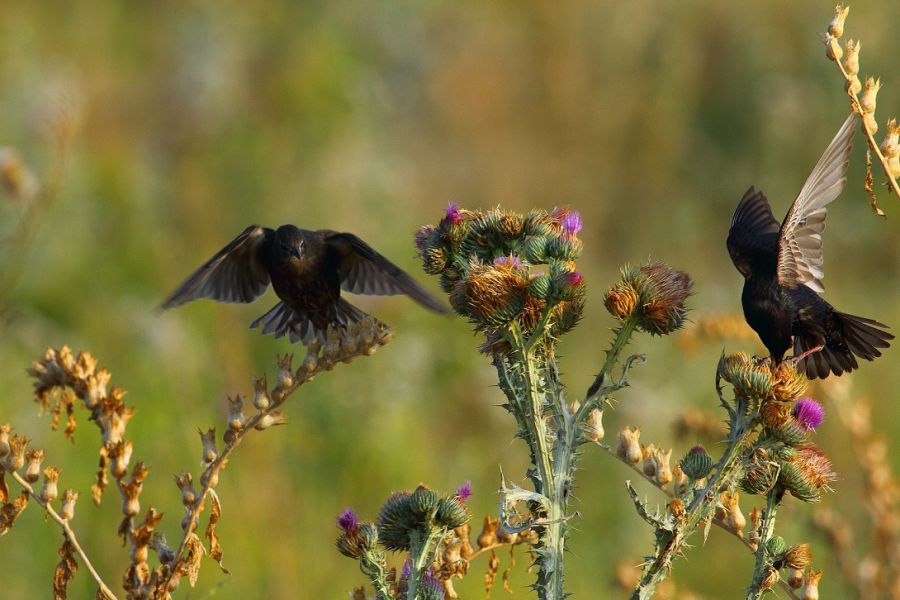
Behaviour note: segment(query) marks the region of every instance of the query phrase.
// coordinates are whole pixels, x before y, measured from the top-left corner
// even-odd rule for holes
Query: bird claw
[[[799,355],[793,357],[788,361],[793,365],[795,365],[801,360],[812,354],[819,352],[825,348],[824,344],[821,344],[805,351]]]

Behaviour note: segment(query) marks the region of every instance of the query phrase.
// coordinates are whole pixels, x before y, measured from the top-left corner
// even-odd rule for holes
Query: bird
[[[755,330],[776,365],[783,363],[785,353],[793,346],[792,363],[810,379],[838,376],[858,368],[857,358],[875,360],[894,337],[885,325],[875,320],[840,312],[819,295],[824,289],[822,234],[826,224],[827,205],[837,198],[845,186],[845,178],[857,117],[852,113],[843,124],[812,171],[781,224],[776,221],[766,196],[751,185],[736,207],[727,236],[727,249],[736,268],[744,276],[742,307],[746,321]]]
[[[329,327],[340,330],[369,316],[340,296],[342,291],[371,295],[407,295],[424,307],[438,313],[447,313],[448,309],[402,270],[354,234],[325,230],[305,230],[292,225],[283,225],[275,229],[252,224],[188,277],[161,305],[161,309],[170,309],[204,297],[226,303],[250,303],[264,294],[270,283],[280,301],[274,307],[251,323],[250,328],[262,327],[263,335],[273,333],[276,339],[287,335],[292,343],[324,342]]]

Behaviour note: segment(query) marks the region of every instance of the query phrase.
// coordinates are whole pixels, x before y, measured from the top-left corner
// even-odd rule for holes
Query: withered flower
[[[809,544],[796,544],[789,547],[786,551],[784,557],[784,563],[788,568],[802,570],[811,564],[813,557],[811,548]]]
[[[642,458],[642,452],[639,440],[641,430],[639,426],[632,428],[627,426],[619,431],[616,452],[616,456],[622,459],[629,464],[637,464]]]
[[[824,453],[813,444],[806,444],[797,448],[795,453],[786,460],[782,462],[779,482],[797,498],[807,502],[817,502],[821,497],[822,491],[828,488],[828,484],[837,478],[830,461]]]

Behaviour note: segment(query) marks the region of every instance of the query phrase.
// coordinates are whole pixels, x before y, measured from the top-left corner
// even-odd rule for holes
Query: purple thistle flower
[[[463,485],[456,490],[456,496],[459,501],[465,503],[472,493],[472,484],[470,480],[467,480]]]
[[[583,277],[581,273],[577,272],[571,272],[566,275],[566,283],[572,287],[576,287],[583,282]]]
[[[411,562],[408,557],[405,561],[401,571],[401,580],[408,580],[411,573]]]
[[[565,233],[570,236],[575,236],[582,230],[583,226],[579,211],[573,211],[566,214],[562,220],[562,227]]]
[[[433,576],[431,567],[423,575],[421,579],[421,583],[423,587],[428,587],[432,588],[436,591],[440,591],[440,598],[445,598],[445,591],[442,584],[438,579]]]
[[[809,430],[816,429],[824,421],[825,413],[824,409],[821,404],[811,398],[805,398],[798,401],[793,408],[792,413],[795,418]]]
[[[522,268],[523,264],[520,258],[515,256],[509,255],[511,256],[502,256],[494,259],[493,264],[495,266],[508,266],[514,268]]]
[[[415,233],[415,245],[420,254],[424,251],[431,235],[436,229],[430,225],[424,225]]]
[[[688,454],[708,454],[705,448],[701,445],[696,445],[698,446],[695,446],[690,449]]]
[[[345,533],[350,534],[355,533],[358,529],[358,518],[355,512],[354,512],[349,508],[345,508],[337,519],[337,524]]]
[[[460,208],[455,202],[449,202],[447,208],[445,217],[451,225],[455,225],[459,223],[463,220]]]

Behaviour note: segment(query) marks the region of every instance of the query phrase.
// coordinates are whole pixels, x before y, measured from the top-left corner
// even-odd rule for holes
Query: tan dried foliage
[[[75,575],[78,569],[78,565],[75,557],[74,548],[66,537],[58,551],[61,558],[55,569],[53,581],[53,586],[54,600],[65,600],[67,597],[67,587],[69,583]]]
[[[210,500],[210,514],[205,536],[209,541],[209,556],[216,561],[220,568],[224,573],[229,574],[229,571],[222,565],[223,552],[215,529],[222,513],[220,499],[214,490],[210,490],[209,496]]]

